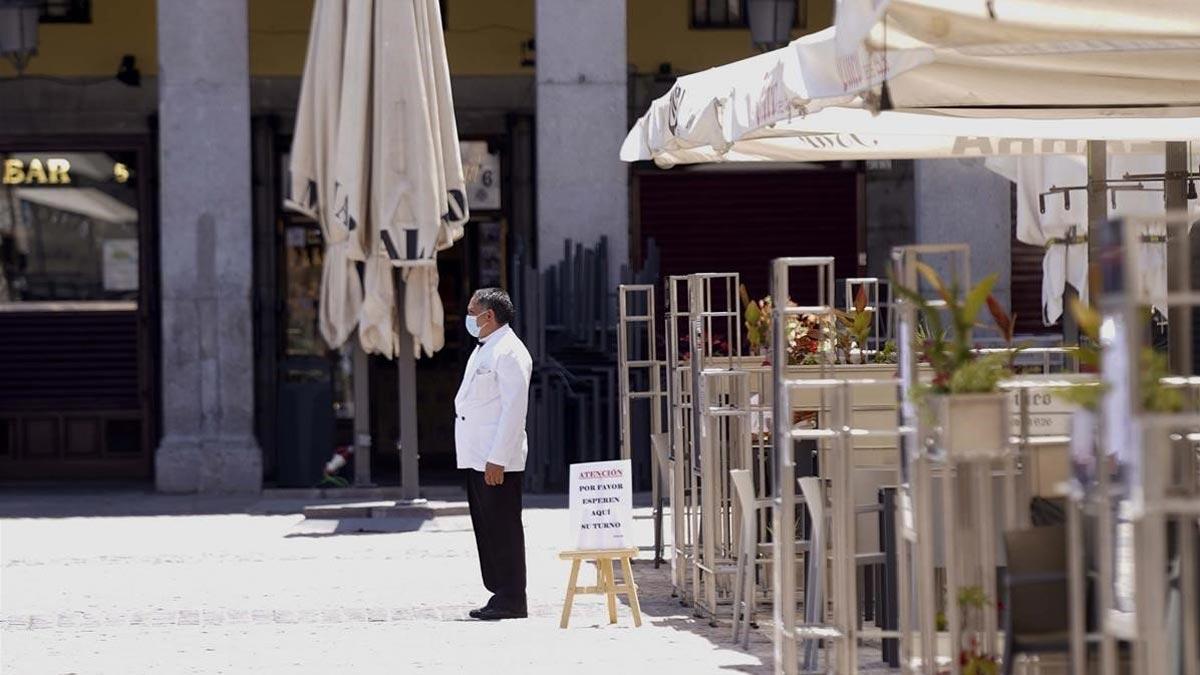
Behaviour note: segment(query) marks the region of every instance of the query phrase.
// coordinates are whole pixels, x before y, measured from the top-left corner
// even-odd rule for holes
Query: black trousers
[[[468,469],[466,475],[469,508],[476,540],[484,587],[494,595],[487,605],[507,610],[522,611],[527,610],[526,589],[526,565],[523,527],[521,514],[523,472],[505,473],[503,484],[489,487],[484,481],[484,473]]]

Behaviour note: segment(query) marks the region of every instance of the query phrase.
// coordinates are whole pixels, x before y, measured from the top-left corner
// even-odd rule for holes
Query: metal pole
[[[774,640],[775,671],[777,675],[795,673],[797,668],[795,593],[795,474],[790,431],[791,410],[787,380],[786,315],[788,288],[788,267],[785,260],[777,259],[772,262],[771,292],[773,301],[772,342],[773,423],[772,434],[775,460],[774,471],[775,484],[774,507],[774,585],[776,592],[773,610],[775,631]]]
[[[1187,202],[1188,144],[1184,142],[1167,142],[1165,152],[1165,171],[1164,194],[1168,225],[1166,229],[1168,250],[1167,274],[1169,291],[1187,291],[1191,288],[1189,231],[1186,226],[1172,227],[1176,218],[1181,219],[1187,215]],[[1192,313],[1190,304],[1182,303],[1178,306],[1171,306],[1168,311],[1168,347],[1171,372],[1189,376],[1192,372]]]
[[[405,325],[405,283],[400,270],[395,273],[396,283],[396,300],[397,324],[399,337],[396,358],[397,367],[399,428],[398,450],[400,454],[401,477],[401,498],[405,500],[419,499],[418,459],[419,455],[416,398],[416,368],[412,337]]]
[[[1070,494],[1066,500],[1067,533],[1068,539],[1070,625],[1071,629],[1069,638],[1070,668],[1070,675],[1086,675],[1086,592],[1085,577],[1086,573],[1082,527],[1083,509],[1085,494]]]
[[[628,324],[627,285],[620,285],[618,291],[619,317],[617,335],[619,400],[620,412],[619,428],[620,432],[620,458],[624,460],[631,459],[632,455],[632,449],[630,407],[630,388],[628,342]]]
[[[901,543],[896,529],[896,487],[883,487],[878,494],[878,500],[882,506],[879,527],[882,551],[885,557],[883,581],[884,589],[880,595],[884,606],[876,608],[877,621],[884,630],[892,631],[900,629],[899,620],[897,582],[897,546]],[[882,641],[882,658],[890,668],[897,668],[900,664],[898,639],[888,638]]]
[[[690,379],[691,425],[690,463],[685,469],[691,480],[691,505],[694,510],[699,502],[699,511],[694,513],[702,519],[697,528],[693,529],[692,544],[692,581],[694,616],[701,617],[701,583],[704,582],[704,598],[708,597],[707,577],[702,578],[700,565],[703,558],[708,558],[707,548],[711,539],[705,536],[705,530],[710,526],[704,518],[706,499],[710,486],[702,482],[697,489],[697,469],[703,470],[705,458],[704,442],[708,432],[702,415],[707,399],[702,373],[704,358],[704,323],[703,310],[705,306],[702,279],[694,273],[687,278],[688,306],[689,366]],[[710,607],[709,611],[714,612],[716,608]]]
[[[648,285],[646,292],[646,315],[648,319],[648,333],[647,358],[655,364],[650,368],[651,433],[656,437],[665,432],[663,413],[663,362],[657,359],[655,296],[654,286]],[[652,490],[654,503],[655,553],[655,566],[656,570],[664,561],[663,554],[664,550],[663,485],[670,486],[669,479],[665,474],[666,468],[660,462],[659,454],[652,452],[651,460],[652,474]],[[672,511],[676,507],[672,504]]]
[[[352,366],[354,417],[354,483],[355,487],[368,487],[372,485],[370,464],[372,447],[370,421],[369,358],[358,339],[352,338],[353,359]]]
[[[840,431],[834,441],[835,456],[832,463],[833,507],[833,522],[837,523],[835,533],[834,579],[836,591],[834,613],[842,633],[839,643],[837,669],[846,674],[858,673],[858,613],[856,543],[856,508],[852,478],[855,466],[853,444],[850,433],[852,421],[852,396],[849,385],[843,381],[838,385],[832,415],[834,427]]]
[[[1107,180],[1107,141],[1087,141],[1087,203],[1088,233],[1087,242],[1089,274],[1089,297],[1094,302],[1099,291],[1094,280],[1097,276],[1090,272],[1097,263],[1097,259],[1100,230],[1108,220]]]
[[[957,542],[958,515],[955,509],[958,501],[955,494],[959,482],[964,482],[971,472],[969,467],[955,463],[948,454],[946,462],[941,465],[942,510],[943,520],[943,559],[945,574],[944,613],[947,619],[950,650],[950,675],[958,675],[961,671],[961,666],[954,654],[961,642],[961,627],[960,609],[957,599],[960,585],[959,574],[960,557]],[[937,660],[936,644],[931,652],[922,654],[926,668]],[[932,527],[920,534],[930,539],[933,532]]]
[[[680,596],[681,604],[687,604],[688,600],[686,572],[685,568],[690,540],[687,536],[686,472],[685,467],[687,454],[684,447],[686,433],[682,400],[678,350],[679,346],[676,277],[666,278],[664,297],[665,324],[665,352],[668,411],[670,416],[669,439],[672,479],[670,483],[671,489],[672,549],[672,575],[674,587]]]

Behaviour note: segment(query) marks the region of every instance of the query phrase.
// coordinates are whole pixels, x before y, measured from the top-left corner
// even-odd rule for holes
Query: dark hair
[[[515,319],[515,309],[510,297],[507,292],[499,288],[483,288],[475,291],[473,297],[483,311],[490,310],[494,312],[497,321],[502,325],[509,325]]]

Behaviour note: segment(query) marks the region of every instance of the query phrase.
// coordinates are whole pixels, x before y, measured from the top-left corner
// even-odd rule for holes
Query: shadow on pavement
[[[293,526],[285,538],[315,538],[351,535],[392,534],[422,531],[440,533],[463,532],[472,532],[468,516],[449,516],[427,517],[413,516],[411,517],[354,517],[335,519],[303,519]]]
[[[258,495],[168,495],[156,493],[144,486],[112,485],[69,486],[9,486],[0,491],[0,518],[62,518],[245,514],[262,501]],[[296,508],[293,513],[301,512]]]

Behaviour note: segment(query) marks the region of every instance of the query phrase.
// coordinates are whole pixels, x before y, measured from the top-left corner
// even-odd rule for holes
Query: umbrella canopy
[[[1117,110],[1083,109],[1048,110],[1018,109],[995,111],[940,109],[883,112],[875,115],[864,109],[832,106],[806,116],[783,120],[748,131],[733,139],[722,133],[730,126],[718,126],[716,135],[675,121],[693,119],[682,112],[662,114],[672,106],[671,93],[653,102],[651,109],[630,130],[620,152],[624,161],[654,160],[659,166],[728,161],[824,161],[878,159],[919,159],[1083,153],[1087,140],[1109,140],[1116,153],[1149,152],[1147,143],[1200,139],[1200,107]],[[716,76],[719,68],[689,77]],[[722,108],[732,104],[725,100],[715,107]]]
[[[842,93],[871,95],[886,79],[894,108],[978,106],[1137,106],[1151,101],[1157,105],[1200,105],[1200,58],[1200,20],[1187,0],[992,0],[988,2],[955,2],[944,0],[839,0],[835,20],[837,68],[843,79]]]
[[[396,328],[391,309],[395,302],[391,274],[393,266],[404,270],[404,326],[413,336],[414,355],[431,355],[444,345],[444,313],[437,287],[436,254],[461,238],[468,214],[463,173],[438,2],[431,0],[375,3],[374,145],[390,150],[373,155],[372,251],[367,263],[367,289],[361,324],[363,344],[370,351],[391,355],[397,347]]]
[[[341,346],[354,330],[362,303],[362,285],[350,258],[361,249],[362,232],[349,230],[338,215],[345,203],[338,186],[337,159],[344,54],[357,52],[346,41],[346,3],[336,0],[318,0],[314,7],[290,160],[290,173],[285,206],[319,222],[326,249],[322,273],[319,304],[319,326],[323,337],[332,349]]]
[[[414,337],[414,351],[431,354],[444,345],[442,308],[437,292],[436,253],[462,237],[467,210],[439,8],[433,0],[354,1],[318,0],[315,10],[292,159],[292,206],[319,218],[327,245],[321,301],[322,330],[332,346],[342,343],[357,324],[361,345],[369,352],[394,356],[399,342],[392,267],[405,268],[404,326]],[[365,296],[355,266],[357,261],[365,262]]]
[[[838,0],[836,27],[797,40],[782,49],[678,79],[668,93],[656,101],[630,132],[620,152],[624,161],[653,160],[660,165],[728,161],[796,161],[1027,156],[1016,166],[990,165],[1018,182],[1018,234],[1025,242],[1047,246],[1043,298],[1045,318],[1060,316],[1063,284],[1086,285],[1086,245],[1062,242],[1073,224],[1082,236],[1078,215],[1057,213],[1054,205],[1044,217],[1030,206],[1050,185],[1079,185],[1087,182],[1083,154],[1087,140],[1109,140],[1109,154],[1122,164],[1161,161],[1163,147],[1153,141],[1200,140],[1200,19],[1180,2],[1167,0],[999,0],[971,3],[948,0]],[[1150,295],[1164,282],[1161,245],[1144,245]],[[1122,194],[1122,212],[1153,209],[1154,204]],[[1079,155],[1074,157],[1027,157],[1035,155]]]
[[[654,159],[661,164],[721,160],[792,160],[959,157],[960,136],[992,139],[979,154],[1006,154],[996,147],[1002,139],[1176,140],[1197,138],[1200,115],[1200,20],[1194,17],[1178,20],[1163,8],[1181,3],[1100,0],[1101,11],[1088,11],[1086,2],[1025,1],[959,4],[942,0],[845,0],[838,5],[837,26],[798,39],[787,47],[681,78],[638,122],[621,150],[624,160]],[[887,110],[875,115],[884,102],[880,85],[888,82]],[[828,138],[830,133],[855,134],[861,140]],[[987,17],[986,5],[994,5],[998,18]]]

